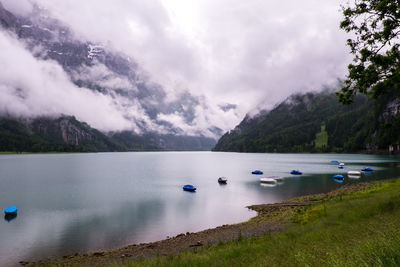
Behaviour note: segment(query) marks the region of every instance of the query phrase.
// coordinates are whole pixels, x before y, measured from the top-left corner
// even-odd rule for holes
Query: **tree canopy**
[[[343,87],[338,93],[339,101],[345,104],[352,103],[356,94],[359,93],[366,94],[373,98],[375,98],[392,90],[397,90],[400,85],[400,53],[399,49],[400,21],[400,0],[356,0],[352,3],[342,7],[344,18],[340,25],[345,31],[352,34],[352,38],[348,39],[347,43],[351,50],[351,52],[354,56],[353,63],[348,65],[348,73]]]

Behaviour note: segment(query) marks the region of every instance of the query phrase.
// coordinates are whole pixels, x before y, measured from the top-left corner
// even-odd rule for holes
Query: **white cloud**
[[[26,0],[20,2],[25,13],[30,3],[35,3],[44,8],[51,14],[72,28],[76,34],[94,42],[106,43],[132,57],[150,76],[152,80],[161,84],[167,91],[167,99],[173,102],[183,90],[189,90],[193,95],[202,96],[208,101],[196,110],[196,121],[193,125],[186,125],[181,114],[160,115],[158,119],[167,121],[189,132],[198,131],[206,132],[209,125],[215,125],[225,130],[232,128],[250,111],[262,107],[268,108],[295,92],[313,90],[336,83],[337,79],[344,77],[349,59],[348,51],[345,45],[346,35],[339,29],[340,17],[340,4],[345,0],[304,0],[263,1],[255,0],[248,1],[238,0],[150,0],[146,1],[136,0],[88,0],[82,1]],[[233,103],[238,105],[237,111],[222,112],[216,107],[222,103]],[[5,6],[17,10],[18,6],[15,1],[5,0]]]
[[[0,67],[2,70],[0,73],[0,112],[27,117],[56,115],[61,114],[74,115],[80,120],[87,122],[92,126],[102,130],[125,129],[131,128],[132,124],[123,116],[119,106],[113,102],[112,98],[85,88],[79,88],[73,85],[66,74],[60,66],[54,62],[39,60],[33,57],[31,53],[24,48],[13,36],[0,32]]]

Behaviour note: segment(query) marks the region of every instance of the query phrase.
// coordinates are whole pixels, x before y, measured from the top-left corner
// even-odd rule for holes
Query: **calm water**
[[[158,240],[184,232],[192,232],[224,224],[245,221],[256,214],[246,209],[246,205],[277,202],[301,195],[328,191],[358,180],[382,179],[400,177],[400,158],[391,156],[319,154],[256,154],[193,152],[141,152],[128,153],[0,155],[0,209],[12,204],[19,206],[18,216],[9,222],[3,218],[0,222],[0,265],[14,264],[21,260],[34,260],[96,250],[120,247],[124,245]],[[363,174],[360,179],[351,179],[346,176],[343,183],[337,183],[332,178],[332,174],[345,173],[349,170],[359,170],[365,166],[373,167],[375,171],[369,175]],[[273,187],[261,185],[258,181],[260,177],[249,173],[256,168],[264,171],[264,176],[277,175],[285,177],[284,182]],[[198,189],[195,194],[182,191],[183,184],[194,184]],[[332,159],[346,162],[344,170],[339,170],[336,165],[329,164]],[[305,173],[301,176],[291,176],[288,172],[292,169],[299,169]],[[228,185],[219,185],[216,180],[220,176],[227,176]]]

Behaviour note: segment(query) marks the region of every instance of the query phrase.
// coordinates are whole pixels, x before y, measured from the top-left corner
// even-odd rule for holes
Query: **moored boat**
[[[359,171],[348,171],[347,174],[349,175],[356,176],[360,176],[361,174],[361,172]]]
[[[260,182],[262,183],[266,183],[273,184],[278,183],[276,182],[278,181],[273,178],[263,177],[265,178],[260,178]]]
[[[360,170],[366,172],[373,171],[373,169],[369,167],[365,167]]]
[[[227,183],[227,178],[225,177],[219,177],[218,179],[218,183],[225,184]]]
[[[265,178],[271,178],[277,181],[278,182],[282,182],[283,181],[283,177],[279,176],[270,176]]]
[[[196,187],[195,187],[192,185],[184,185],[183,188],[184,192],[185,191],[195,192],[196,191]]]
[[[264,173],[260,170],[256,170],[252,171],[252,174],[255,174],[260,175]]]
[[[303,173],[301,171],[297,170],[292,170],[290,173],[290,174],[295,175],[300,175]]]
[[[4,211],[5,215],[13,215],[17,213],[18,209],[18,207],[13,205],[6,207]]]
[[[335,179],[344,179],[344,176],[339,174],[337,174],[332,177]]]

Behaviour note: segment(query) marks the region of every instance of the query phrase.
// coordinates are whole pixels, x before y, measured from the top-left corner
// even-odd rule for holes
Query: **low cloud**
[[[36,58],[13,36],[0,31],[0,67],[2,70],[0,73],[0,112],[22,117],[51,116],[65,114],[69,115],[73,114],[80,120],[88,122],[94,127],[105,131],[115,129],[127,129],[132,128],[132,123],[123,116],[119,105],[114,102],[112,98],[85,88],[79,88],[73,85],[69,78],[60,66],[56,62],[40,60]]]
[[[343,78],[346,72],[346,66],[350,61],[348,50],[345,45],[346,35],[338,28],[341,18],[340,5],[345,0],[309,0],[305,1],[289,0],[277,1],[207,0],[194,0],[190,1],[170,0],[129,1],[121,0],[108,1],[104,0],[69,1],[37,0],[15,1],[11,0],[2,0],[5,7],[22,14],[29,14],[29,6],[37,5],[54,17],[71,27],[76,37],[105,44],[135,59],[139,66],[148,73],[149,79],[160,84],[167,93],[166,101],[175,101],[177,95],[188,89],[192,95],[203,98],[203,104],[196,107],[195,121],[188,125],[179,112],[158,115],[157,119],[174,125],[189,133],[202,132],[206,134],[210,126],[215,125],[226,131],[234,127],[248,112],[271,107],[291,94],[297,92],[315,90],[336,84],[338,78]],[[96,96],[93,92],[93,98],[111,102],[107,106],[114,109],[118,124],[125,127],[126,121],[112,101],[104,96]],[[104,79],[103,85],[113,87],[125,80]],[[237,109],[223,111],[218,107],[227,103],[235,104]]]

